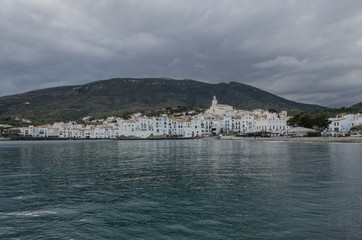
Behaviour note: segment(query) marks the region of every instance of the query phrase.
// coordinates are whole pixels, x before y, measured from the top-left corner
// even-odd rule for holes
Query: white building
[[[213,97],[211,108],[206,111],[207,114],[218,115],[223,115],[227,113],[232,113],[233,111],[233,107],[229,105],[222,104],[218,104],[218,102],[216,98],[216,96]]]
[[[189,116],[180,115],[176,117],[170,117],[165,114],[159,117],[155,117],[149,118],[139,113],[132,115],[131,119],[125,120],[121,118],[109,117],[105,120],[92,121],[91,125],[83,125],[72,122],[67,123],[57,122],[52,125],[32,126],[20,129],[20,135],[24,136],[41,137],[80,138],[103,139],[115,139],[121,137],[147,138],[152,137],[185,138],[211,136],[220,134],[240,134],[260,132],[269,132],[275,134],[283,134],[290,128],[285,124],[289,118],[286,112],[276,113],[271,113],[266,110],[255,110],[251,111],[239,110],[234,110],[232,106],[222,104],[218,104],[216,97],[214,96],[210,109],[201,114]]]
[[[358,113],[359,114],[340,114],[338,115],[334,118],[328,118],[331,122],[328,127],[324,132],[325,135],[332,136],[344,135],[348,133],[349,132],[351,127],[356,126],[362,125],[362,114]]]

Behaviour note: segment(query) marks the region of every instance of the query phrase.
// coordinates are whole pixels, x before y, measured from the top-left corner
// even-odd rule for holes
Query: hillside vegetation
[[[180,80],[157,78],[140,79],[128,78],[119,78],[115,79],[103,80],[81,85],[60,87],[38,90],[16,95],[0,97],[0,120],[9,117],[18,117],[32,120],[38,122],[48,122],[76,120],[85,116],[92,115],[121,115],[127,111],[148,110],[179,106],[210,107],[212,97],[216,96],[220,103],[231,105],[238,109],[254,109],[258,108],[267,109],[287,110],[295,112],[321,110],[326,108],[322,106],[298,103],[288,100],[251,86],[235,82],[214,84],[207,83],[191,80]]]
[[[358,103],[352,106],[352,108],[354,108],[362,110],[362,102],[361,102],[359,103]]]

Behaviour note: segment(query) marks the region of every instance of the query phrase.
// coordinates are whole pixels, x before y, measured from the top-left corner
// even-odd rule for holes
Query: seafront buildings
[[[19,129],[19,135],[24,136],[40,138],[48,137],[59,138],[112,139],[123,138],[187,138],[211,136],[226,135],[232,134],[241,135],[260,133],[265,133],[276,136],[283,136],[287,135],[302,136],[314,130],[302,128],[293,128],[287,125],[287,120],[290,119],[285,110],[278,113],[260,109],[250,111],[242,110],[235,110],[231,105],[219,104],[215,96],[210,108],[203,113],[196,115],[189,115],[185,113],[173,116],[162,115],[158,117],[148,117],[138,113],[134,114],[131,118],[126,120],[121,118],[113,117],[109,117],[104,120],[92,121],[85,125],[74,122],[65,123],[60,122],[48,125],[23,127]],[[330,118],[331,123],[327,129],[322,133],[327,136],[333,136],[344,135],[349,131],[351,127],[362,125],[362,114],[341,114],[334,118]]]
[[[250,111],[242,110],[235,110],[231,105],[218,104],[216,97],[214,97],[210,108],[203,113],[196,115],[188,115],[185,113],[180,116],[170,116],[164,115],[157,117],[149,117],[138,114],[134,114],[130,119],[126,120],[121,118],[111,117],[104,120],[99,124],[90,124],[84,125],[73,122],[66,123],[60,122],[51,125],[35,126],[20,128],[19,135],[33,137],[79,138],[102,139],[113,139],[125,137],[144,138],[157,137],[180,138],[186,138],[233,134],[244,134],[260,132],[268,132],[273,135],[286,135],[291,130],[287,123],[288,118],[286,110],[279,113],[259,109]]]
[[[323,133],[327,136],[338,136],[342,135],[343,136],[347,134],[353,126],[362,126],[362,114],[358,113],[356,114],[339,114],[334,118],[329,118],[330,123]]]

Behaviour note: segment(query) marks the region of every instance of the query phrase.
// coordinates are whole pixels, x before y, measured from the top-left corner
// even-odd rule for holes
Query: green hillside
[[[362,110],[362,102],[358,103],[352,106],[351,108],[355,108],[360,109]]]
[[[206,107],[210,106],[212,97],[215,95],[220,103],[228,104],[233,106],[238,109],[253,109],[257,108],[268,109],[272,108],[280,110],[309,111],[325,109],[325,107],[314,105],[298,103],[285,99],[248,85],[234,82],[228,83],[211,84],[192,80],[179,80],[155,78],[143,79],[118,78],[113,79],[98,81],[82,85],[60,87],[38,90],[16,95],[0,97],[0,118],[15,117],[15,116],[41,122],[46,122],[75,120],[88,115],[113,114],[119,114],[125,111],[130,111],[146,109],[153,109],[165,107],[186,106]]]

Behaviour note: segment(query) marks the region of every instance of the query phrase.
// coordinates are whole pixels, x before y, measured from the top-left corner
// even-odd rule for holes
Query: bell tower
[[[218,103],[218,102],[216,98],[216,96],[214,96],[212,102],[212,106],[216,106]]]

